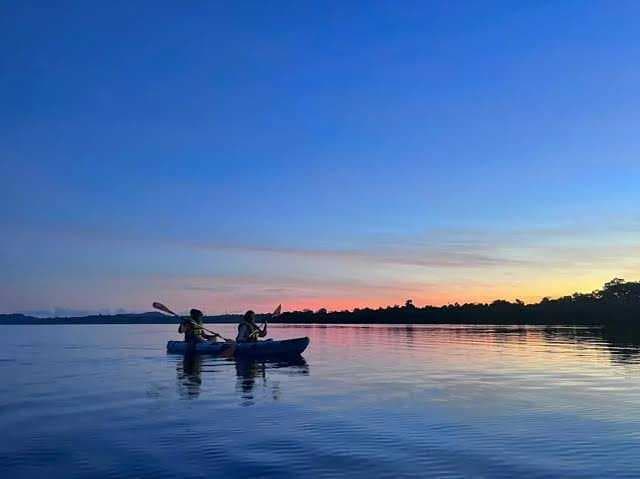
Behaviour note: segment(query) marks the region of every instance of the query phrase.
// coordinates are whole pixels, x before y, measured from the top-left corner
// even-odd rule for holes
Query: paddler
[[[236,338],[236,342],[254,342],[258,340],[258,337],[263,337],[267,335],[267,324],[265,323],[261,329],[255,322],[255,311],[249,310],[244,315],[238,326],[238,334]]]
[[[219,335],[215,334],[210,335],[205,333],[202,324],[203,312],[195,308],[190,310],[190,317],[183,319],[179,327],[179,333],[184,333],[184,340],[185,342],[194,346],[198,343],[204,341],[215,341]]]

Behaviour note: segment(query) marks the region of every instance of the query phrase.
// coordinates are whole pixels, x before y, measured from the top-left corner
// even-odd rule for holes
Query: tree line
[[[545,297],[540,302],[527,304],[517,299],[513,302],[501,299],[488,303],[468,303],[418,307],[409,298],[404,304],[377,308],[359,308],[341,311],[329,311],[325,309],[284,312],[280,316],[258,315],[258,319],[267,319],[272,323],[365,324],[484,324],[527,325],[602,325],[627,327],[635,327],[637,321],[640,326],[640,282],[627,281],[615,277],[601,288],[590,293],[578,293],[554,299]],[[58,318],[37,318],[20,314],[0,315],[0,324],[148,324],[175,323],[176,319],[156,312],[138,314],[96,315],[90,316]],[[237,323],[242,315],[205,316],[205,322],[216,323]]]
[[[623,326],[635,326],[635,321],[640,320],[640,282],[626,281],[620,278],[615,278],[591,293],[578,293],[554,299],[546,297],[537,303],[525,304],[522,300],[509,301],[500,299],[489,303],[472,303],[417,307],[410,298],[404,304],[377,308],[358,308],[351,310],[329,312],[324,308],[314,312],[309,310],[286,312],[270,321],[276,323],[287,323],[398,324],[412,323],[417,324],[519,324],[598,325],[611,324]]]

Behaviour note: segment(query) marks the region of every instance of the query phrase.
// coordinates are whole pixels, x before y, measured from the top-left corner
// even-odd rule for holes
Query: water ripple
[[[0,383],[0,468],[7,477],[83,478],[88,477],[327,477],[640,477],[640,461],[635,453],[640,445],[640,347],[624,335],[591,328],[418,326],[272,326],[271,331],[275,337],[311,336],[311,346],[304,360],[272,362],[166,356],[163,344],[176,333],[172,326],[97,326],[11,327],[10,334],[1,334]],[[231,336],[234,326],[221,325],[220,333]]]

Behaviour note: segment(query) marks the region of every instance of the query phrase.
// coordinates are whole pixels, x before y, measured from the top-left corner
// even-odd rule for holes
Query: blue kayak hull
[[[202,342],[197,344],[194,351],[188,344],[183,341],[168,341],[167,346],[167,352],[171,354],[181,354],[192,353],[218,355],[229,355],[248,357],[262,357],[291,356],[300,355],[307,347],[310,341],[307,337],[284,340],[272,340],[242,343],[230,342]]]

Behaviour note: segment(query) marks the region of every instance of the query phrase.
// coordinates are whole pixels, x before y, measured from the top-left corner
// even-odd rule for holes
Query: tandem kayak
[[[221,354],[250,357],[265,357],[288,356],[300,355],[307,347],[310,341],[308,337],[297,338],[284,340],[269,340],[263,341],[238,343],[234,342],[203,342],[196,345],[195,352],[201,354],[223,355]],[[191,352],[188,344],[183,341],[168,341],[167,346],[167,352],[173,354],[183,354]]]

